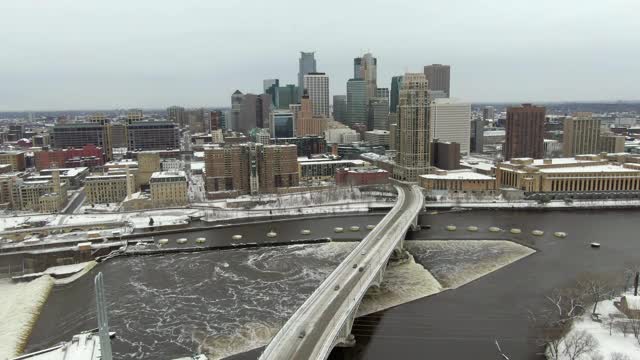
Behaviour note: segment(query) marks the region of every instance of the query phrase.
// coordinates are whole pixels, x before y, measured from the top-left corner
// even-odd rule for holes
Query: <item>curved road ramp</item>
[[[318,359],[326,359],[335,345],[353,343],[354,339],[350,332],[361,300],[370,287],[380,285],[388,262],[395,249],[402,249],[404,238],[410,227],[417,227],[417,216],[424,206],[424,197],[420,188],[414,184],[396,183],[398,198],[395,206],[297,310],[271,341],[261,356],[261,360]]]

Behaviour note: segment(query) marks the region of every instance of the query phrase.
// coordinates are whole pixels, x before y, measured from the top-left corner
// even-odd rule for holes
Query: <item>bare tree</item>
[[[571,332],[564,340],[564,354],[568,360],[576,360],[582,358],[583,355],[589,355],[595,352],[599,345],[597,339],[589,333],[583,330]]]
[[[568,287],[563,289],[556,289],[552,293],[545,297],[542,308],[536,312],[529,312],[530,319],[539,334],[537,339],[538,345],[545,347],[545,355],[551,360],[558,360],[560,356],[560,350],[563,339],[571,329],[572,321],[584,313],[584,305],[583,296],[577,288],[573,287]]]
[[[629,320],[629,326],[632,332],[639,344],[640,344],[640,319],[636,317],[634,317]]]
[[[620,331],[623,335],[625,337],[631,330],[630,322],[625,320],[620,320],[622,321],[617,321],[615,324],[616,329]]]
[[[610,354],[610,360],[633,360],[628,355],[618,352],[614,352]]]
[[[577,282],[579,291],[583,292],[589,299],[593,306],[592,314],[596,315],[597,306],[600,301],[612,298],[616,291],[616,284],[618,279],[608,274],[597,274],[588,273],[581,275]]]
[[[590,355],[590,360],[605,360],[605,358],[601,353],[597,352],[595,353]]]

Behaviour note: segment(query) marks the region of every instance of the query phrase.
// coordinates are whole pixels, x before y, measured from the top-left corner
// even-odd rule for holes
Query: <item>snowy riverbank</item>
[[[620,326],[609,326],[608,319],[613,318],[620,322],[630,322],[623,313],[618,310],[614,304],[614,300],[605,300],[598,304],[597,309],[603,322],[596,322],[591,319],[591,314],[589,311],[580,318],[574,321],[572,328],[565,336],[558,346],[558,355],[557,360],[581,360],[602,359],[625,360],[640,359],[640,347],[639,342],[634,335],[630,324],[626,329],[626,333],[623,333]],[[597,345],[592,353],[574,357],[570,356],[576,346],[569,345],[570,352],[567,352],[567,341],[572,345],[574,339],[585,333],[592,335],[597,342]],[[615,357],[614,353],[625,355],[628,357]],[[547,358],[551,359],[556,358],[548,354]],[[603,357],[595,355],[598,354]]]

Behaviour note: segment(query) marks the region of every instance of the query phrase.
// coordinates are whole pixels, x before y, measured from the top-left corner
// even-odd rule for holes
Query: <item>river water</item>
[[[422,216],[421,223],[433,225],[431,229],[409,234],[408,240],[463,240],[512,239],[536,248],[537,252],[495,272],[462,286],[456,274],[482,272],[482,267],[465,266],[470,263],[466,245],[452,246],[439,241],[425,247],[424,242],[408,242],[407,247],[416,260],[446,287],[456,288],[359,318],[354,327],[357,345],[350,349],[337,349],[331,356],[336,359],[386,359],[399,357],[405,359],[497,359],[495,339],[512,359],[538,359],[526,316],[527,310],[538,307],[543,295],[586,271],[621,271],[627,262],[640,262],[636,222],[640,211],[572,211],[550,212],[513,211],[474,211]],[[101,265],[90,274],[100,271],[104,272],[112,327],[119,333],[113,347],[118,359],[168,359],[202,350],[219,358],[264,343],[353,247],[355,243],[332,243],[141,257],[119,258]],[[95,313],[92,288],[92,276],[86,276],[72,284],[55,288],[46,304],[29,341],[28,349],[33,350],[68,338],[78,331],[95,327]],[[269,225],[260,224],[206,231],[188,237],[205,236],[222,244],[240,229],[247,239],[258,242],[270,230],[277,231],[280,239],[299,239],[300,229],[312,229],[312,237],[335,236],[334,227],[364,226],[379,221],[380,215],[297,221]],[[489,226],[522,228],[522,235],[488,233]],[[479,254],[500,259],[500,249],[488,243]],[[233,359],[255,359],[259,350],[235,355]],[[570,235],[563,240],[553,237],[553,231],[565,231]],[[536,237],[529,235],[532,229],[545,230],[545,236]],[[602,242],[602,248],[596,251],[587,245],[592,241]],[[344,233],[337,237],[359,238],[362,233]],[[467,225],[479,226],[480,230],[474,233],[465,231]],[[447,224],[457,225],[459,230],[452,232],[445,230]],[[413,276],[428,276],[416,271]]]

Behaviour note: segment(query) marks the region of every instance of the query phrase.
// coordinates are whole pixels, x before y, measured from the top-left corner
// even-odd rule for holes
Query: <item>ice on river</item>
[[[41,308],[45,301],[53,285],[52,279],[48,276],[44,276],[29,282],[14,283],[7,279],[0,280],[0,359],[11,358],[18,355],[21,351],[31,330],[31,328],[38,316]]]
[[[496,240],[435,241],[405,241],[405,248],[415,256],[417,262],[426,267],[441,284],[447,288],[456,288],[479,278],[510,264],[535,252],[533,249],[510,241]]]

